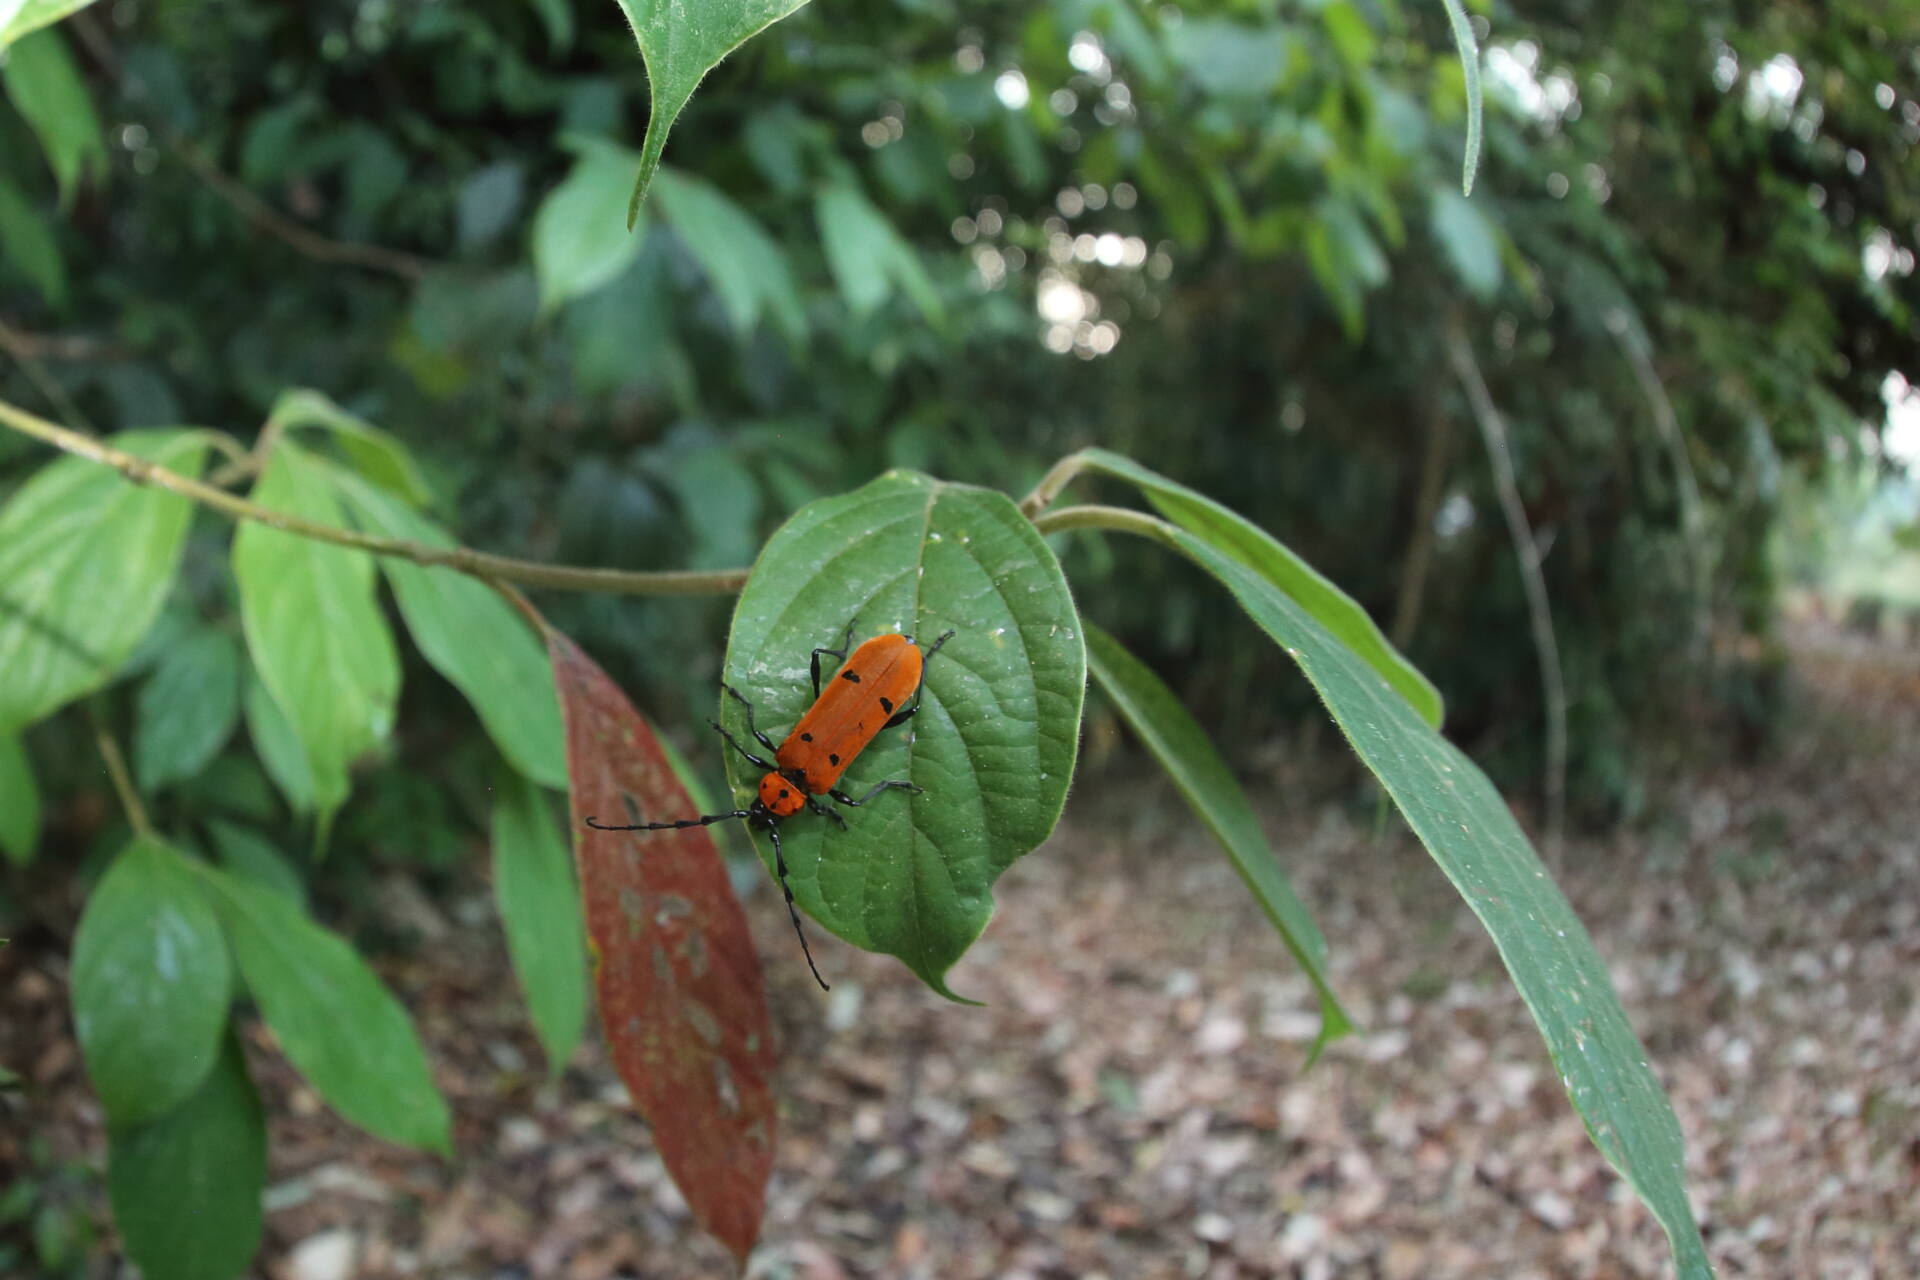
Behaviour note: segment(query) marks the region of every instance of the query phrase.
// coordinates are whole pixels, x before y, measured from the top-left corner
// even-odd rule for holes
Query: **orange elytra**
[[[902,780],[882,780],[857,799],[837,789],[839,778],[882,729],[902,725],[920,709],[926,663],[955,632],[948,630],[923,655],[911,637],[894,632],[874,636],[849,653],[855,623],[850,622],[840,648],[815,648],[810,658],[815,701],[779,745],[755,726],[752,704],[729,684],[721,687],[745,709],[748,732],[774,756],[770,761],[746,749],[718,722],[710,725],[749,762],[766,771],[759,783],[755,801],[747,808],[680,821],[609,827],[587,817],[588,826],[609,831],[684,829],[739,818],[768,832],[775,853],[776,873],[810,969],[823,989],[830,989],[813,962],[790,887],[779,835],[779,823],[805,809],[845,825],[844,816],[816,798],[823,795],[840,805],[858,808],[887,790],[923,791],[918,785]],[[821,682],[821,656],[840,658],[841,664],[823,690]]]

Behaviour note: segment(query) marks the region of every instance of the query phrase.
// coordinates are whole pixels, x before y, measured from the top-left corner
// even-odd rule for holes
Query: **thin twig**
[[[1676,413],[1648,352],[1644,335],[1632,327],[1625,312],[1615,311],[1607,316],[1607,325],[1621,347],[1648,402],[1655,426],[1673,467],[1681,512],[1682,528],[1692,570],[1696,612],[1692,649],[1695,662],[1705,661],[1711,654],[1712,571],[1711,550],[1705,527],[1705,516],[1695,475]]]
[[[1133,509],[1095,504],[1087,504],[1064,508],[1040,516],[1032,521],[1037,531],[1043,535],[1081,528],[1097,528],[1132,533],[1175,546],[1172,526],[1157,517]]]
[[[1518,561],[1540,665],[1547,726],[1547,758],[1544,785],[1547,816],[1548,859],[1557,866],[1564,831],[1565,783],[1568,750],[1566,694],[1545,582],[1536,546],[1519,492],[1503,422],[1461,326],[1456,319],[1448,331],[1449,354],[1481,432],[1493,472],[1496,490]]]
[[[1426,440],[1411,537],[1402,568],[1393,621],[1388,635],[1395,649],[1406,652],[1418,622],[1436,536],[1435,521],[1443,489],[1451,447],[1452,417],[1444,413],[1427,413],[1423,419],[1426,429]]]
[[[555,565],[494,555],[462,547],[437,547],[318,524],[250,502],[201,481],[184,476],[0,401],[0,423],[72,454],[112,467],[132,482],[166,489],[238,520],[247,520],[335,545],[430,566],[446,567],[483,579],[496,579],[542,588],[660,596],[734,594],[744,585],[749,570],[642,572]]]
[[[96,743],[107,772],[132,828],[140,836],[151,837],[154,833],[147,813],[140,799],[117,741],[98,711],[90,708],[94,726]]]

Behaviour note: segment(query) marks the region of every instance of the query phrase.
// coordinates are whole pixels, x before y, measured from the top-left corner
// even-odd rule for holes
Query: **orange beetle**
[[[845,825],[844,816],[815,797],[824,795],[840,805],[859,807],[887,790],[924,791],[914,783],[899,779],[880,781],[857,799],[836,788],[844,772],[882,729],[899,726],[920,710],[925,665],[956,632],[945,631],[923,655],[911,637],[896,633],[877,635],[849,653],[855,623],[850,622],[840,648],[818,647],[811,652],[811,675],[816,701],[778,745],[754,724],[753,704],[729,684],[721,687],[744,707],[749,734],[773,755],[772,762],[746,749],[721,724],[709,722],[744,759],[766,771],[759,784],[755,801],[747,808],[680,821],[609,827],[588,816],[587,825],[603,831],[674,830],[740,818],[768,832],[774,850],[777,876],[810,969],[823,989],[830,989],[813,962],[788,881],[778,823],[806,809]],[[840,658],[841,664],[825,689],[821,686],[821,656]]]

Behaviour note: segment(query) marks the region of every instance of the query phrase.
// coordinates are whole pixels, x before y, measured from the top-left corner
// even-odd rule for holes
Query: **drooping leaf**
[[[17,866],[23,866],[32,860],[39,838],[41,817],[41,802],[38,787],[21,737],[14,733],[0,732],[0,853]]]
[[[548,1057],[549,1074],[557,1077],[577,1047],[585,1025],[588,979],[581,899],[570,862],[569,851],[544,792],[518,773],[502,769],[496,777],[492,827],[494,889],[511,956],[537,1032]]]
[[[7,50],[4,68],[0,71],[8,96],[32,128],[56,178],[62,209],[70,207],[82,182],[103,177],[107,168],[107,153],[100,121],[85,81],[61,33],[48,28],[16,40]]]
[[[765,313],[790,341],[797,341],[805,334],[806,318],[787,260],[779,244],[749,215],[709,182],[664,167],[657,175],[661,213],[706,273],[736,333],[747,334]]]
[[[90,896],[74,940],[71,992],[76,1031],[93,1085],[115,1127],[143,1124],[167,1113],[196,1091],[213,1062],[230,1003],[231,971],[227,948],[214,915],[180,854],[151,837],[139,837],[120,854]]]
[[[0,254],[37,289],[48,304],[55,307],[63,307],[66,299],[66,271],[59,245],[48,223],[16,185],[0,173]]]
[[[11,43],[32,32],[52,24],[72,13],[88,6],[94,0],[0,0],[0,52],[4,52]]]
[[[1010,500],[998,493],[896,470],[849,494],[813,502],[791,518],[762,550],[735,613],[726,662],[727,681],[756,703],[758,727],[776,736],[795,723],[813,699],[808,656],[816,646],[837,644],[850,620],[857,620],[855,642],[896,629],[928,645],[949,628],[956,632],[927,668],[923,708],[908,725],[879,735],[848,771],[841,788],[856,796],[882,779],[911,780],[926,793],[889,792],[850,814],[846,832],[804,813],[782,827],[789,880],[800,906],[834,933],[860,947],[897,956],[934,989],[954,999],[944,975],[984,928],[993,911],[992,884],[1004,869],[1050,834],[1061,811],[1077,750],[1086,668],[1074,605],[1053,554]],[[729,751],[726,767],[740,797],[750,796],[760,774]],[[722,698],[722,721],[743,742],[750,741],[739,704]],[[771,870],[771,845],[756,839]]]
[[[1467,129],[1462,172],[1462,195],[1470,197],[1477,172],[1483,136],[1483,94],[1480,76],[1479,53],[1472,25],[1461,0],[1441,0],[1446,9],[1463,71],[1466,95]]]
[[[239,1039],[230,1029],[218,1037],[214,1062],[193,1094],[147,1125],[110,1131],[108,1185],[115,1225],[129,1254],[147,1280],[233,1280],[246,1270],[260,1243],[266,1168],[265,1115],[248,1075]]]
[[[294,812],[311,813],[317,806],[315,778],[304,745],[272,693],[257,676],[248,676],[244,698],[244,713],[250,738],[261,763]]]
[[[1121,455],[1100,449],[1089,449],[1080,454],[1088,470],[1130,482],[1140,488],[1163,516],[1207,541],[1266,578],[1315,617],[1339,641],[1373,667],[1431,725],[1441,724],[1444,708],[1438,690],[1390,644],[1362,606],[1266,531],[1224,506]]]
[[[488,732],[516,768],[543,785],[564,789],[567,780],[560,710],[540,644],[523,621],[498,593],[466,574],[389,557],[380,561],[411,636],[431,665],[460,689],[476,710]],[[353,476],[336,475],[335,481],[360,527],[372,533],[438,547],[454,547],[455,540],[432,522]]]
[[[328,397],[311,390],[299,389],[283,393],[276,401],[268,420],[288,430],[315,426],[329,431],[357,474],[414,507],[426,506],[433,497],[411,452],[397,437],[345,411]]]
[[[1382,784],[1428,851],[1487,929],[1547,1044],[1551,1058],[1596,1147],[1635,1190],[1667,1232],[1682,1278],[1697,1280],[1712,1274],[1685,1190],[1681,1131],[1588,934],[1532,849],[1504,801],[1474,763],[1438,733],[1387,680],[1281,588],[1205,537],[1168,526],[1164,539],[1221,581],[1256,622],[1300,665],[1358,755]]]
[[[375,597],[371,556],[248,521],[234,537],[233,562],[243,626],[256,669],[304,747],[313,776],[315,801],[324,814],[336,809],[349,793],[348,769],[356,758],[383,740],[391,730],[400,674],[392,637]],[[278,442],[252,497],[257,504],[326,526],[345,527],[326,467],[284,438]]]
[[[577,154],[573,169],[542,203],[533,221],[531,254],[539,281],[541,311],[548,314],[572,299],[590,294],[619,278],[640,254],[646,234],[643,225],[624,226],[619,215],[619,199],[627,191],[639,157],[634,152],[602,139],[581,137],[568,140]]]
[[[744,917],[717,851],[703,828],[661,832],[603,832],[586,826],[588,816],[605,823],[682,820],[698,813],[675,778],[649,725],[605,674],[565,636],[549,629],[547,639],[567,725],[572,829],[600,1014],[614,1062],[638,1109],[649,1120],[660,1155],[699,1222],[743,1263],[760,1230],[777,1120],[771,1085],[774,1062],[772,1031],[761,973]]]
[[[30,478],[0,510],[0,673],[0,732],[29,724],[110,680],[151,625],[171,588],[193,507],[187,500],[153,487],[130,484],[115,470],[71,456],[52,463]],[[206,447],[197,432],[168,430],[120,433],[107,443],[183,475],[198,475]]]
[[[142,789],[149,791],[197,774],[225,744],[237,724],[240,710],[241,657],[238,646],[227,633],[202,625],[168,648],[140,692],[134,750],[135,775]]]
[[[708,0],[694,7],[675,0],[620,0],[647,68],[650,91],[650,111],[628,215],[629,227],[637,220],[639,207],[659,165],[669,131],[702,78],[728,54],[758,32],[801,7],[807,0]]]
[[[450,1154],[449,1113],[429,1073],[425,1055],[407,1014],[347,941],[313,923],[287,896],[205,864],[195,864],[223,926],[239,970],[283,1052],[320,1095],[347,1120],[389,1141]]]
[[[894,226],[856,187],[842,183],[823,188],[816,199],[815,214],[828,264],[841,295],[856,316],[867,315],[884,303],[896,288],[905,293],[929,323],[940,323],[945,317],[944,305],[912,246],[902,238]]]
[[[1202,728],[1151,670],[1098,627],[1086,626],[1089,670],[1105,695],[1153,755],[1228,854],[1235,867],[1318,992],[1322,1018],[1321,1031],[1309,1054],[1310,1062],[1328,1042],[1348,1033],[1352,1026],[1327,978],[1325,941],[1305,904],[1299,900],[1267,841],[1247,798]]]
[[[278,893],[304,910],[309,900],[305,881],[293,863],[273,844],[251,827],[220,820],[210,820],[207,824],[214,848],[223,867],[237,877]]]

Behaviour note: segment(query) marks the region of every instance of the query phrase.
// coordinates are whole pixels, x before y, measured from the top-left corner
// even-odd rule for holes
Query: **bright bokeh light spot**
[[[1031,96],[1026,78],[1018,69],[1010,69],[1001,73],[994,81],[994,92],[999,101],[1007,108],[1017,110],[1026,107]]]
[[[1071,326],[1085,319],[1090,309],[1088,295],[1076,284],[1057,273],[1047,272],[1042,277],[1036,295],[1036,308],[1041,318],[1053,324]]]
[[[1882,394],[1887,406],[1887,416],[1882,438],[1886,455],[1901,464],[1911,475],[1920,476],[1920,390],[1916,390],[1900,371],[1892,371],[1882,383]]]
[[[1075,35],[1068,51],[1068,60],[1076,70],[1091,75],[1096,75],[1108,69],[1108,60],[1097,37],[1093,32],[1081,31]]]

